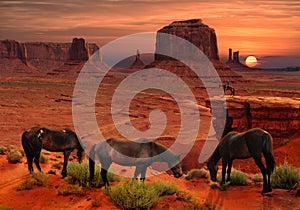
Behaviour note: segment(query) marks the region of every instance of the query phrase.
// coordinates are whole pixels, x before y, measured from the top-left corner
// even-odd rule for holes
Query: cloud
[[[107,40],[131,33],[150,31],[156,31],[166,25],[176,20],[181,20],[195,18],[200,18],[211,27],[215,29],[218,36],[218,41],[220,48],[219,52],[227,52],[227,48],[237,44],[235,39],[237,36],[240,44],[253,42],[254,43],[239,47],[251,51],[258,50],[261,52],[265,51],[272,52],[272,44],[286,48],[290,45],[294,54],[297,50],[299,55],[299,41],[300,17],[300,2],[292,0],[255,0],[250,2],[243,0],[233,0],[229,1],[221,0],[197,0],[189,0],[185,1],[173,0],[90,0],[83,1],[79,0],[67,0],[63,1],[57,0],[48,1],[44,2],[39,0],[28,0],[26,1],[0,1],[0,18],[1,22],[0,33],[0,39],[7,39],[28,40],[32,39],[43,40],[47,38],[50,40],[65,41],[71,36],[75,36],[79,35],[100,41],[100,39]],[[264,44],[261,46],[254,46],[258,44]],[[261,42],[257,41],[259,37],[262,41]],[[282,42],[287,42],[284,47]]]

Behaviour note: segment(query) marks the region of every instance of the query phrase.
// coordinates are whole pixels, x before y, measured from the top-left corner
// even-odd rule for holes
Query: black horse
[[[210,176],[212,181],[216,181],[216,177],[218,168],[217,165],[218,161],[222,158],[222,180],[221,184],[225,183],[226,166],[228,165],[227,175],[227,179],[226,181],[230,181],[230,176],[233,159],[244,159],[248,158],[253,157],[261,172],[263,176],[263,188],[262,193],[272,192],[270,181],[270,176],[273,171],[275,167],[275,162],[272,150],[272,137],[268,132],[263,130],[259,128],[254,128],[242,133],[238,133],[233,131],[224,136],[219,143],[217,147],[207,162],[207,166],[210,172]],[[262,153],[266,161],[266,168],[262,161]],[[266,179],[268,174],[268,180]]]
[[[54,152],[63,152],[64,156],[64,163],[63,168],[61,174],[63,178],[67,176],[67,165],[69,156],[71,152],[75,149],[77,149],[77,154],[79,163],[81,163],[83,152],[84,150],[81,145],[78,136],[71,130],[67,128],[62,130],[51,130],[47,128],[41,127],[34,127],[29,130],[22,133],[22,145],[25,152],[28,164],[29,173],[33,172],[33,168],[32,164],[33,160],[38,170],[41,171],[41,168],[39,164],[39,160],[41,151],[43,149]]]
[[[146,173],[146,169],[154,162],[167,162],[173,173],[176,178],[178,178],[183,175],[182,171],[180,163],[179,165],[180,158],[172,152],[162,145],[145,139],[140,140],[136,141],[122,140],[111,138],[94,145],[90,150],[89,159],[90,181],[93,181],[94,177],[95,163],[95,156],[96,154],[101,164],[101,176],[105,186],[110,186],[107,177],[107,171],[111,164],[114,162],[120,165],[127,166],[136,166],[134,174],[134,178],[138,178],[139,175],[141,175],[140,179],[145,180]],[[164,152],[163,157],[156,156]]]

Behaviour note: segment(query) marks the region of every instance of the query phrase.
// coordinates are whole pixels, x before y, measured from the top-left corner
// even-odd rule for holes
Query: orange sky
[[[229,47],[240,51],[240,55],[287,55],[300,56],[300,1],[290,0],[245,1],[231,0],[198,1],[158,0],[97,0],[75,1],[68,0],[64,1],[56,0],[45,2],[37,0],[29,0],[27,1],[0,1],[0,40],[7,39],[14,39],[22,42],[27,41],[38,41],[71,42],[73,37],[83,37],[90,42],[97,42],[100,46],[114,39],[124,35],[140,32],[153,32],[174,21],[195,18],[201,18],[203,22],[216,30],[220,55],[226,55]]]

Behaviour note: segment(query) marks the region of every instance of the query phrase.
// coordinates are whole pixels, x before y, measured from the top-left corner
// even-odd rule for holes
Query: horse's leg
[[[108,170],[111,164],[112,163],[110,159],[102,159],[99,157],[101,165],[101,176],[105,186],[106,187],[104,188],[109,187],[109,182],[107,178],[107,176]]]
[[[29,154],[26,154],[28,167],[29,172],[32,173],[34,171],[33,166],[33,158],[34,158],[32,154],[31,153],[27,153]]]
[[[41,150],[37,152],[36,152],[34,156],[34,161],[37,168],[40,172],[42,171],[40,166],[39,163],[40,156]]]
[[[227,177],[226,181],[229,182],[230,181],[230,177],[232,165],[232,161],[229,161],[228,164],[227,173]]]
[[[64,156],[64,160],[62,172],[61,171],[62,178],[65,178],[67,175],[67,166],[70,153],[74,150],[72,149],[68,149],[70,150],[64,150],[63,152]]]
[[[143,183],[145,181],[146,175],[147,166],[142,166],[140,169],[140,173],[141,175],[140,179]]]
[[[104,188],[109,187],[109,182],[107,178],[107,172],[108,172],[105,168],[101,168],[101,176],[105,186],[106,187]]]
[[[223,159],[222,157],[222,179],[221,184],[225,184],[226,169],[228,161]]]
[[[266,174],[267,176],[267,171],[264,165],[263,164],[261,157],[254,157],[254,159],[261,172],[263,176],[263,188],[262,193],[264,193],[268,192],[267,179]]]
[[[271,188],[270,178],[271,174],[269,172],[268,174],[268,192],[272,192],[272,186]]]
[[[134,179],[136,179],[137,180],[139,175],[141,174],[141,167],[140,166],[136,166],[136,168],[134,174]],[[141,178],[142,178],[142,177],[141,176]]]

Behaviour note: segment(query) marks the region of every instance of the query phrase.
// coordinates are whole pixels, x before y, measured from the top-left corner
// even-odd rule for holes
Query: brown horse
[[[222,158],[222,180],[221,184],[225,184],[225,181],[226,168],[228,164],[227,176],[227,180],[226,181],[230,181],[230,176],[233,159],[244,159],[248,158],[253,157],[263,176],[263,193],[271,192],[270,176],[274,169],[275,165],[275,161],[273,156],[272,147],[272,137],[268,132],[263,130],[259,128],[254,128],[242,133],[238,133],[233,131],[224,136],[220,141],[217,147],[207,162],[207,166],[210,172],[210,176],[212,181],[216,181],[217,169],[218,169],[217,165],[218,161]],[[262,161],[262,153],[266,161],[266,168]],[[268,180],[266,179],[268,174]]]
[[[235,91],[234,87],[230,86],[226,84],[224,85],[223,86],[224,93],[226,96],[226,91],[229,90],[231,94],[231,96],[234,96],[235,95]]]
[[[77,153],[79,164],[81,161],[84,150],[81,145],[78,136],[71,130],[67,128],[62,130],[51,130],[47,128],[41,127],[34,127],[27,131],[22,134],[22,145],[25,152],[28,164],[29,173],[33,172],[33,168],[32,164],[33,160],[38,170],[41,171],[41,168],[39,164],[39,160],[41,151],[43,149],[54,152],[63,152],[64,156],[64,161],[63,168],[61,174],[63,178],[67,176],[67,165],[69,156],[71,152],[75,149],[77,149]]]
[[[110,165],[114,162],[120,165],[127,166],[136,166],[134,174],[134,178],[138,178],[139,175],[141,175],[140,179],[144,181],[146,174],[146,169],[154,162],[167,162],[173,173],[176,178],[182,176],[182,172],[180,164],[179,165],[180,158],[172,152],[162,145],[145,139],[140,140],[136,141],[122,140],[111,138],[94,145],[90,151],[89,159],[90,181],[93,181],[94,177],[95,154],[100,161],[101,165],[101,176],[105,186],[110,186],[107,177],[107,172]],[[165,153],[162,155],[158,154]]]

